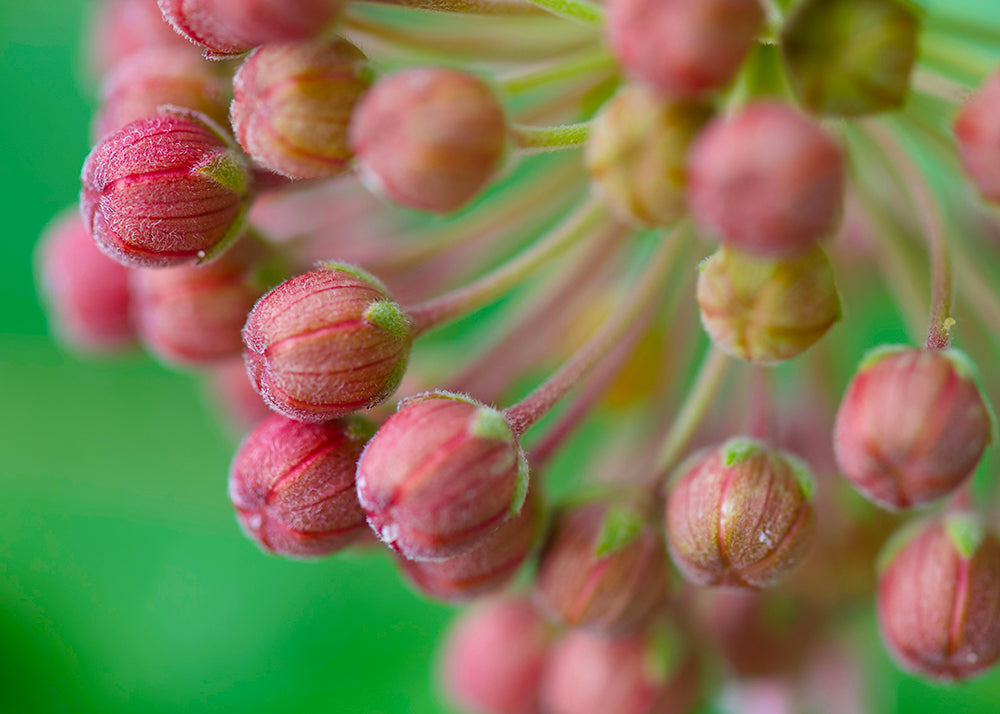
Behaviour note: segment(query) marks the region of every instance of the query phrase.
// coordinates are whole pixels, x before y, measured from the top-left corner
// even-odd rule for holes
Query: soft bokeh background
[[[437,636],[452,610],[425,602],[404,588],[385,557],[355,556],[305,564],[262,556],[237,530],[225,493],[225,477],[234,442],[204,405],[197,383],[183,375],[170,373],[142,356],[104,361],[77,358],[60,350],[49,338],[33,287],[31,256],[36,235],[51,216],[76,200],[79,169],[87,151],[91,95],[80,58],[79,29],[90,4],[81,0],[0,0],[0,213],[5,224],[0,246],[0,711],[7,712],[331,712],[442,712],[431,674]],[[959,689],[934,687],[900,676],[877,644],[871,615],[858,626],[870,647],[867,665],[879,684],[878,707],[885,712],[1000,712],[1000,676],[995,674]],[[902,336],[892,310],[874,311],[856,342],[859,349],[877,339]],[[989,11],[993,1],[941,2]]]

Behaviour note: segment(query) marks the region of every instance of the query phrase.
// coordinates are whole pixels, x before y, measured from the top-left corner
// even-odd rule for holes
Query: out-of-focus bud
[[[234,79],[234,97],[231,110],[233,128],[238,141],[256,162],[281,174],[294,178],[319,178],[333,176],[348,168],[351,156],[347,138],[348,126],[355,103],[370,83],[366,57],[354,45],[336,38],[331,41],[310,41],[264,46],[253,52],[241,66]]]
[[[558,516],[539,561],[535,587],[536,600],[542,612],[554,620],[573,626],[580,626],[608,634],[628,634],[646,624],[654,613],[665,605],[668,581],[667,560],[662,539],[651,523],[630,505],[594,502],[568,508]]]
[[[444,68],[412,68],[381,78],[362,99],[350,122],[350,144],[357,158],[357,167],[362,180],[374,191],[401,205],[420,210],[443,213],[457,210],[477,195],[496,172],[505,154],[507,142],[507,124],[503,108],[488,85],[473,75]]]
[[[881,561],[877,607],[883,639],[899,664],[909,671],[937,680],[964,680],[992,666],[1000,657],[1000,542],[973,514],[956,512],[926,524],[904,530],[890,542]]]
[[[538,689],[552,637],[549,629],[526,598],[510,598],[489,601],[463,613],[448,634],[441,665],[442,686],[451,700],[461,708],[474,714],[538,714]]]
[[[157,5],[150,0],[103,0],[97,4],[87,36],[87,47],[92,66],[98,76],[103,76],[113,70],[120,62],[134,54],[156,47],[174,47],[185,48],[189,54],[196,56],[196,50],[164,20]]]
[[[128,269],[104,255],[95,244],[77,210],[65,212],[53,220],[45,230],[37,249],[39,287],[45,300],[52,328],[69,346],[90,352],[110,352],[130,346],[135,342],[135,333],[130,317],[130,295],[128,287]]]
[[[249,378],[242,358],[234,358],[215,365],[204,374],[203,384],[206,397],[212,406],[216,407],[225,423],[238,435],[246,434],[261,421],[273,413],[256,390]]]
[[[844,189],[843,161],[838,146],[819,125],[782,102],[761,102],[749,105],[733,116],[715,119],[696,140],[688,157],[688,197],[692,213],[700,225],[720,235],[727,244],[749,253],[764,256],[802,255],[834,230],[841,213]]]
[[[87,157],[82,174],[81,210],[94,238],[105,253],[127,265],[162,267],[204,260],[216,254],[242,233],[250,193],[249,174],[242,155],[228,144],[226,139],[193,114],[165,114],[136,121],[105,137]]]
[[[905,0],[802,0],[792,11],[782,30],[781,47],[793,88],[800,101],[813,112],[834,116],[858,116],[891,110],[903,105],[909,88],[910,73],[916,58],[920,22],[915,8]]]
[[[819,340],[841,317],[839,298],[831,265],[824,252],[817,246],[800,257],[776,259],[754,256],[724,244],[712,257],[702,263],[697,285],[697,297],[703,325],[715,344],[728,354],[753,362],[765,364],[777,362],[797,356]]]
[[[595,121],[586,145],[587,167],[598,189],[620,218],[643,225],[668,225],[679,219],[686,210],[685,194],[686,184],[685,156],[692,139],[712,114],[708,105],[668,102],[640,85],[631,85],[622,89],[604,106]]]
[[[932,351],[895,346],[874,349],[862,362],[847,391],[837,414],[834,435],[835,452],[841,472],[868,499],[885,508],[902,508],[931,502],[953,491],[972,474],[992,436],[993,423],[991,414],[976,383],[975,367],[964,354],[956,350]]]
[[[134,54],[123,60],[105,80],[101,89],[101,106],[93,126],[92,134],[97,139],[134,121],[157,115],[161,106],[175,106],[200,112],[223,126],[228,120],[228,91],[224,79],[214,71],[209,64],[185,47],[161,46]]]
[[[326,555],[341,549],[367,532],[364,513],[357,500],[355,485],[355,467],[364,445],[376,428],[369,420],[353,416],[322,424],[305,424],[272,414],[257,426],[245,439],[236,454],[230,470],[229,493],[240,523],[246,533],[266,551],[294,557],[310,557]]]
[[[666,96],[678,98],[691,98],[726,85],[733,77],[754,43],[763,23],[763,13],[758,0],[611,0],[608,5],[607,33],[610,46],[628,75],[647,83]]]
[[[505,417],[500,412],[468,398],[443,392],[433,392],[404,400],[367,446],[358,466],[358,495],[372,528],[386,544],[410,560],[442,560],[469,551],[521,510],[527,493],[528,469],[524,455]]]
[[[329,264],[292,278],[267,293],[250,312],[243,331],[247,369],[258,390],[272,408],[302,422],[321,422],[381,403],[395,391],[407,366],[413,333],[407,315],[375,277],[353,266]]]
[[[240,54],[260,45],[308,39],[322,33],[337,16],[343,4],[342,0],[157,0],[163,16],[178,33],[192,42],[206,48],[206,56],[210,58],[224,58],[230,55]]]
[[[666,510],[667,542],[675,564],[689,582],[704,586],[729,586],[759,588],[774,584],[800,561],[811,544],[815,526],[812,503],[813,481],[804,464],[789,454],[768,448],[750,440],[737,438],[711,450],[697,454],[681,467],[672,485]]]
[[[508,519],[478,545],[466,552],[445,560],[433,560],[413,561],[400,558],[398,562],[405,577],[421,594],[443,601],[462,601],[499,591],[510,582],[535,545],[545,518],[540,497],[532,487],[519,514]]]
[[[145,268],[134,271],[131,277],[136,325],[144,345],[159,358],[169,363],[185,366],[199,366],[239,356],[243,350],[241,331],[248,313],[266,288],[258,271],[262,251],[253,242],[244,241],[217,260],[203,266],[184,266],[162,269]]]
[[[700,688],[697,662],[680,635],[666,623],[659,623],[643,634],[624,638],[609,638],[592,634],[582,630],[570,630],[552,649],[543,676],[541,686],[542,710],[549,714],[684,714],[694,709]]]
[[[1000,70],[985,81],[959,113],[954,124],[954,130],[964,167],[983,197],[992,202],[1000,202]]]

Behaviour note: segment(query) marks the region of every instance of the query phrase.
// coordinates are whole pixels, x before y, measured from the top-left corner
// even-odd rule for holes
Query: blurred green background
[[[0,0],[0,211],[6,226],[0,245],[0,557],[0,711],[7,712],[359,712],[442,712],[432,677],[436,639],[452,611],[410,594],[382,556],[351,556],[315,563],[288,562],[264,556],[238,532],[225,492],[225,477],[234,442],[204,405],[198,385],[187,376],[169,373],[142,356],[104,361],[77,358],[62,351],[49,339],[33,286],[31,255],[36,236],[51,216],[77,199],[79,169],[88,150],[88,123],[93,99],[81,60],[80,27],[91,4],[80,0]],[[881,712],[1000,712],[1000,676],[994,674],[962,688],[933,687],[899,675],[877,643],[871,617],[862,623],[871,646],[870,669],[878,685]],[[940,3],[997,13],[992,0]]]

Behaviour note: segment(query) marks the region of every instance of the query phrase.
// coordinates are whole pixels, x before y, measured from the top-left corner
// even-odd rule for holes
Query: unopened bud
[[[197,51],[166,22],[155,2],[151,0],[103,0],[96,5],[87,37],[87,48],[93,68],[98,76],[103,76],[112,71],[120,62],[133,55],[155,47],[174,47],[186,49],[189,55],[197,56]]]
[[[995,72],[977,91],[959,113],[954,125],[954,130],[963,165],[984,198],[995,203],[1000,202],[1000,72]]]

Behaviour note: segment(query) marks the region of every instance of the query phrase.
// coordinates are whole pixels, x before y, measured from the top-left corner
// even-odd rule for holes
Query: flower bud
[[[232,432],[241,435],[248,433],[263,419],[273,414],[254,387],[247,374],[246,367],[242,358],[225,360],[205,372],[203,384],[205,396]]]
[[[235,137],[256,162],[274,171],[293,178],[319,178],[333,176],[347,169],[351,158],[347,137],[348,126],[355,103],[369,85],[365,54],[344,40],[337,39],[330,41],[310,41],[264,46],[254,51],[241,66],[234,79],[234,97],[231,109]]]
[[[444,68],[412,68],[381,78],[361,100],[351,120],[350,139],[361,178],[374,191],[401,205],[420,210],[443,213],[455,211],[476,196],[498,169],[505,154],[507,139],[507,124],[503,108],[487,84],[473,75]]]
[[[972,474],[992,436],[992,416],[976,383],[974,365],[957,350],[932,351],[896,346],[875,349],[863,360],[847,391],[837,414],[834,433],[835,452],[841,472],[868,499],[886,508],[901,508],[929,503],[950,493]]]
[[[177,32],[192,42],[206,48],[206,56],[213,58],[224,58],[229,55],[240,54],[259,45],[307,39],[319,34],[335,19],[341,8],[342,0],[157,0],[163,16]]]
[[[1000,70],[985,81],[959,113],[954,124],[954,130],[963,165],[983,197],[992,202],[1000,202]]]
[[[530,489],[519,513],[505,521],[479,544],[466,552],[444,560],[431,560],[413,561],[399,558],[399,565],[406,579],[422,594],[443,601],[462,601],[499,591],[511,581],[535,544],[543,523],[543,508],[535,489]]]
[[[410,560],[442,560],[469,551],[521,510],[527,492],[528,466],[517,440],[503,414],[468,398],[443,392],[433,392],[402,401],[396,413],[386,421],[364,451],[358,467],[358,497],[368,516],[369,524],[386,544]]]
[[[910,73],[916,58],[920,22],[914,7],[906,0],[802,0],[791,12],[781,32],[781,47],[792,86],[800,102],[813,112],[833,116],[859,116],[899,108],[905,100],[909,87]]]
[[[190,51],[189,47],[161,46],[136,53],[122,61],[103,83],[101,89],[101,105],[92,133],[97,139],[132,122],[156,115],[162,105],[179,107],[203,113],[217,123],[224,125],[228,122],[228,90],[222,77],[215,72],[209,64]]]
[[[104,138],[85,160],[82,176],[81,210],[95,240],[106,254],[127,265],[162,267],[203,260],[222,249],[240,234],[249,197],[249,175],[241,155],[227,144],[223,138],[194,115],[166,114],[134,122]]]
[[[763,256],[801,255],[834,230],[842,210],[844,187],[843,161],[838,146],[819,125],[784,103],[761,101],[748,106],[735,115],[715,119],[698,138],[688,156],[688,197],[693,215],[702,226],[720,235],[726,244],[752,254]]]
[[[595,635],[582,630],[570,630],[552,649],[541,683],[542,709],[548,714],[684,714],[693,710],[699,693],[699,673],[696,659],[688,650],[688,646],[672,628],[661,623],[644,634],[615,639]]]
[[[831,265],[823,251],[816,247],[800,257],[778,259],[757,257],[724,245],[701,265],[697,286],[697,296],[703,325],[715,344],[729,354],[753,362],[765,364],[777,362],[797,356],[821,338],[841,317],[839,300]]]
[[[652,525],[631,506],[594,502],[569,508],[558,516],[539,561],[535,587],[536,600],[542,612],[552,619],[571,626],[580,626],[609,634],[625,634],[640,628],[666,601],[668,574],[663,541]]]
[[[598,189],[621,219],[644,225],[668,225],[679,219],[685,212],[686,171],[684,161],[689,144],[711,114],[711,108],[701,104],[673,103],[662,99],[639,84],[622,88],[602,109],[595,121],[586,145],[587,168]]]
[[[463,613],[448,634],[441,665],[442,685],[451,700],[463,710],[476,714],[538,714],[538,689],[551,639],[550,630],[525,597],[491,600]]]
[[[244,440],[235,456],[230,470],[229,493],[241,526],[266,551],[294,557],[310,557],[330,554],[351,543],[367,531],[364,514],[357,500],[355,486],[355,467],[365,443],[374,431],[374,425],[366,419],[353,416],[322,424],[303,424],[273,413],[258,425]]]
[[[197,52],[184,38],[180,37],[164,19],[157,5],[149,0],[103,0],[97,4],[87,36],[87,48],[92,68],[99,77],[110,72],[121,62],[134,54],[156,47],[174,47],[187,49],[188,54],[196,56]]]
[[[410,320],[377,279],[354,266],[331,264],[292,278],[267,293],[250,312],[243,331],[247,369],[258,390],[272,408],[302,422],[321,422],[381,403],[396,390],[407,365],[412,338]]]
[[[811,544],[814,528],[812,500],[813,483],[806,467],[793,456],[744,439],[732,439],[720,447],[698,454],[682,467],[672,486],[666,510],[667,542],[675,564],[690,582],[703,586],[733,586],[759,588],[772,585],[797,564]]]
[[[119,350],[132,344],[136,338],[130,315],[130,295],[128,285],[128,269],[104,255],[95,245],[78,211],[71,210],[55,218],[45,230],[37,249],[40,290],[44,297],[53,329],[71,346],[85,351],[100,352]]]
[[[951,513],[938,520],[903,532],[889,543],[881,563],[877,607],[883,639],[898,663],[909,671],[937,680],[964,680],[990,667],[1000,659],[1000,542],[994,534],[987,532],[975,516],[965,513]]]
[[[606,25],[609,45],[628,75],[647,83],[666,96],[678,98],[691,98],[722,87],[732,79],[752,47],[763,25],[763,13],[758,0],[611,0],[608,5]]]
[[[243,350],[241,331],[247,315],[264,290],[257,271],[258,247],[245,240],[217,260],[203,266],[182,266],[171,268],[142,268],[133,272],[131,280],[136,321],[140,337],[147,348],[165,362],[185,366],[198,366],[239,356]]]

